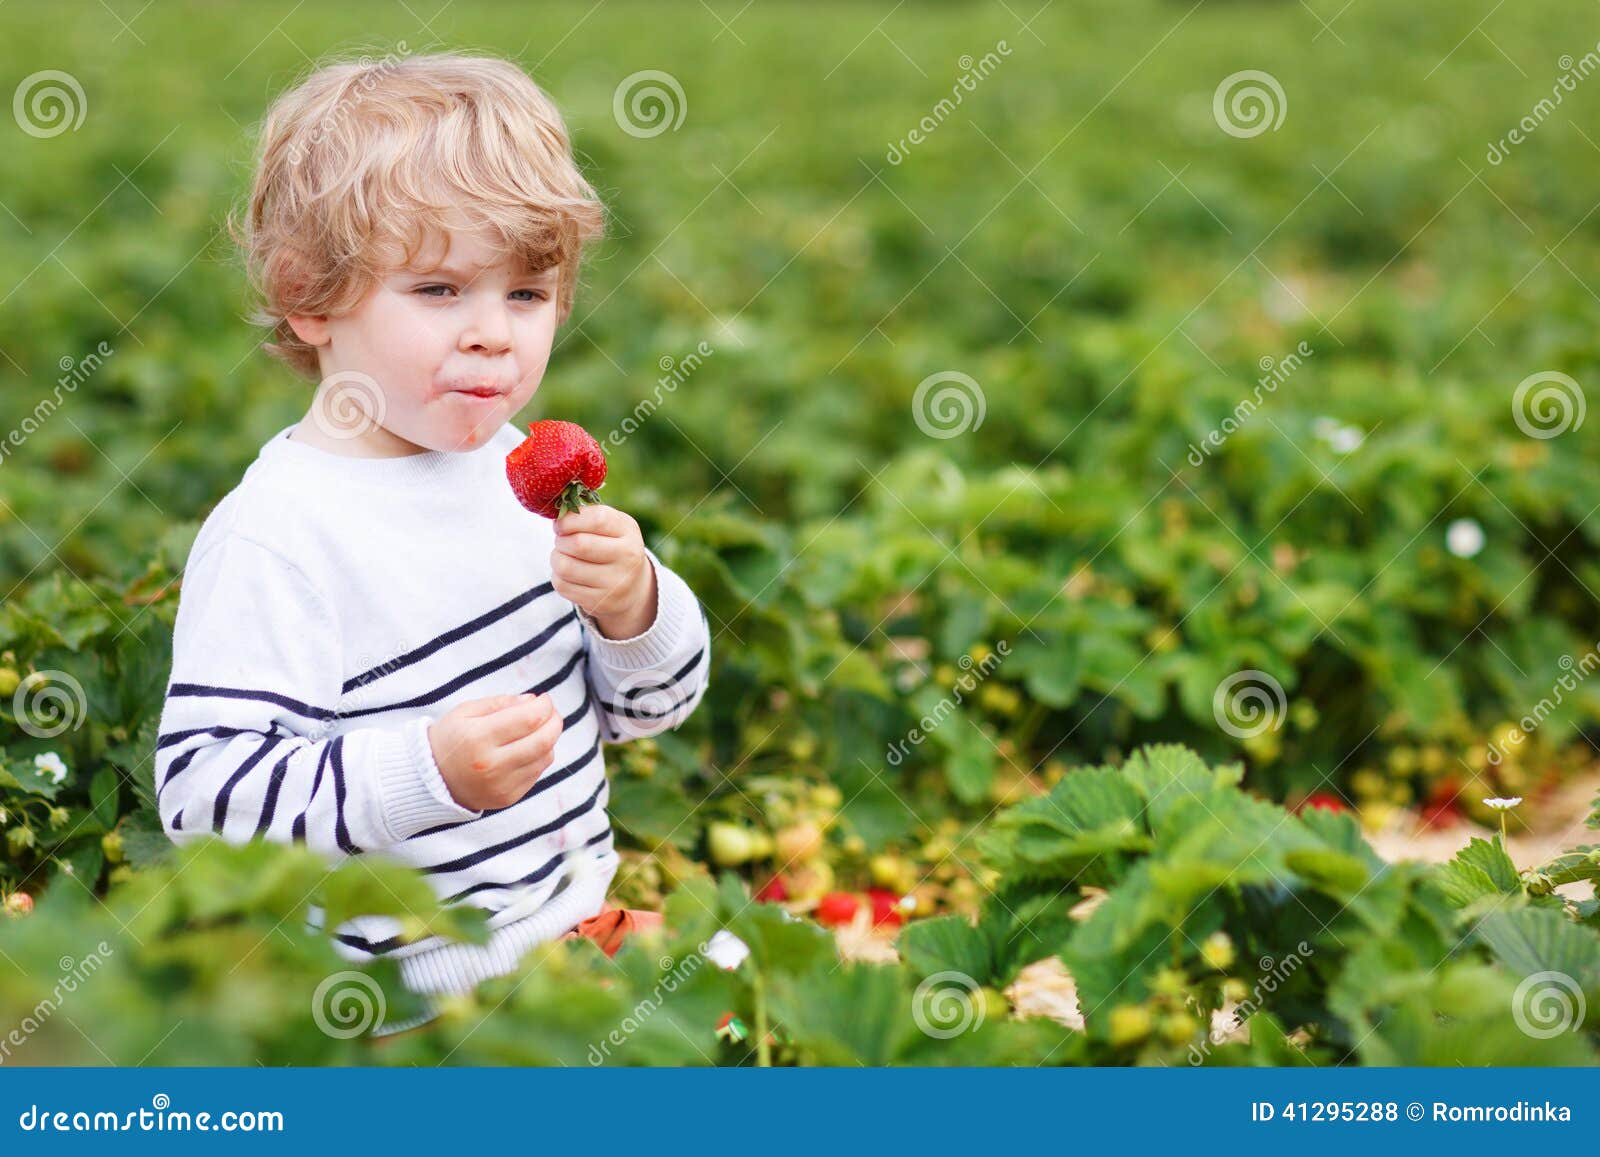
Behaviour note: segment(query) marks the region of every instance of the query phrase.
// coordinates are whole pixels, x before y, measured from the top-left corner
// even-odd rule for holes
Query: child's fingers
[[[516,697],[518,701],[497,712],[486,720],[488,738],[498,746],[504,746],[514,742],[533,731],[555,713],[552,701],[548,693],[529,697]]]
[[[555,529],[557,534],[564,537],[568,534],[587,531],[602,534],[618,534],[626,523],[626,516],[620,511],[604,504],[589,504],[576,511],[562,515],[555,520]]]
[[[514,694],[505,694],[468,701],[458,705],[454,710],[459,715],[471,718],[491,715],[517,703],[522,697]]]
[[[606,562],[615,561],[625,556],[629,550],[627,540],[620,536],[603,535],[592,531],[579,531],[563,535],[553,553],[596,562]]]
[[[542,761],[547,765],[564,726],[560,713],[552,712],[549,718],[531,733],[500,749],[499,755],[508,765],[520,768],[538,764]]]
[[[612,573],[613,568],[607,564],[585,561],[565,556],[561,556],[552,561],[552,575],[566,584],[574,586],[601,588],[615,583],[616,579]]]

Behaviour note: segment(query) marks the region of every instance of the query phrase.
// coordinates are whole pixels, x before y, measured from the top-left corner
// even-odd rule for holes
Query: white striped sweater
[[[599,912],[618,864],[608,814],[603,746],[675,727],[693,711],[708,686],[710,636],[705,611],[685,582],[648,550],[657,577],[658,609],[650,629],[629,640],[611,640],[550,585],[553,524],[518,505],[504,476],[504,458],[524,435],[508,424],[478,450],[370,460],[329,454],[279,432],[203,524],[186,563],[155,765],[160,816],[177,843],[215,833],[234,844],[256,838],[304,844],[333,860],[374,853],[420,868],[447,903],[471,903],[491,912],[489,944],[473,945],[432,938],[402,945],[398,919],[363,915],[333,930],[336,949],[348,960],[394,957],[407,986],[418,992],[459,992],[514,969],[523,952]],[[426,729],[460,701],[528,691],[549,692],[565,721],[552,764],[519,803],[483,812],[462,808],[450,795],[433,760]]]

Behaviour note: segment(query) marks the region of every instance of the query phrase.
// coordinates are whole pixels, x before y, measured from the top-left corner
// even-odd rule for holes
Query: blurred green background
[[[170,601],[120,603],[106,592],[179,566],[193,529],[275,431],[302,415],[310,389],[257,351],[240,264],[219,227],[248,179],[252,128],[271,98],[326,54],[484,48],[519,60],[562,104],[583,164],[613,214],[541,391],[528,412],[615,431],[701,343],[711,351],[614,452],[609,497],[635,514],[692,579],[714,618],[725,698],[699,723],[725,765],[768,751],[836,779],[880,758],[973,648],[1008,640],[1011,658],[916,768],[969,803],[1050,765],[1167,738],[1251,762],[1251,783],[1280,796],[1360,782],[1373,805],[1524,788],[1600,714],[1600,689],[1579,685],[1510,761],[1492,762],[1487,745],[1538,703],[1597,636],[1597,421],[1534,437],[1517,425],[1513,393],[1532,374],[1594,379],[1600,145],[1592,129],[1600,11],[1578,2],[1541,5],[1539,17],[1485,4],[1274,3],[502,4],[72,4],[5,7],[0,59],[17,100],[41,68],[67,72],[81,89],[81,124],[53,133],[0,122],[0,426],[13,430],[103,342],[110,352],[0,466],[0,561],[14,665],[50,665],[44,621],[82,613],[80,646],[158,646]],[[1214,693],[1238,671],[1263,672],[1282,693],[1273,728],[1244,736],[1219,725]],[[934,374],[966,374],[982,407],[953,438],[916,421],[917,386]],[[616,102],[645,69],[673,77],[682,121],[653,135],[626,131]],[[1225,131],[1217,94],[1244,70],[1271,74],[1276,128]],[[1261,404],[1214,452],[1193,453],[1253,393]],[[146,674],[154,698],[120,704],[127,735],[147,722],[160,680]],[[1494,164],[1488,149],[1530,114],[1538,126]],[[769,716],[778,692],[798,694],[814,716]],[[1296,350],[1310,351],[1271,391],[1258,382]],[[875,831],[905,826],[884,800]],[[1534,112],[1569,77],[1560,107]]]

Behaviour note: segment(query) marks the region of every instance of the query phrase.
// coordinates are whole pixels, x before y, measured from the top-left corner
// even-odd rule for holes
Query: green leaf
[[[106,766],[96,772],[90,784],[90,805],[94,819],[107,831],[115,825],[118,815],[120,776],[114,767]]]

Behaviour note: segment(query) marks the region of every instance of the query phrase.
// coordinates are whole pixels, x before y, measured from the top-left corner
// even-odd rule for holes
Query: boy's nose
[[[503,353],[509,348],[511,335],[510,325],[504,306],[496,303],[481,306],[474,311],[460,336],[459,343],[461,349],[466,352]]]

